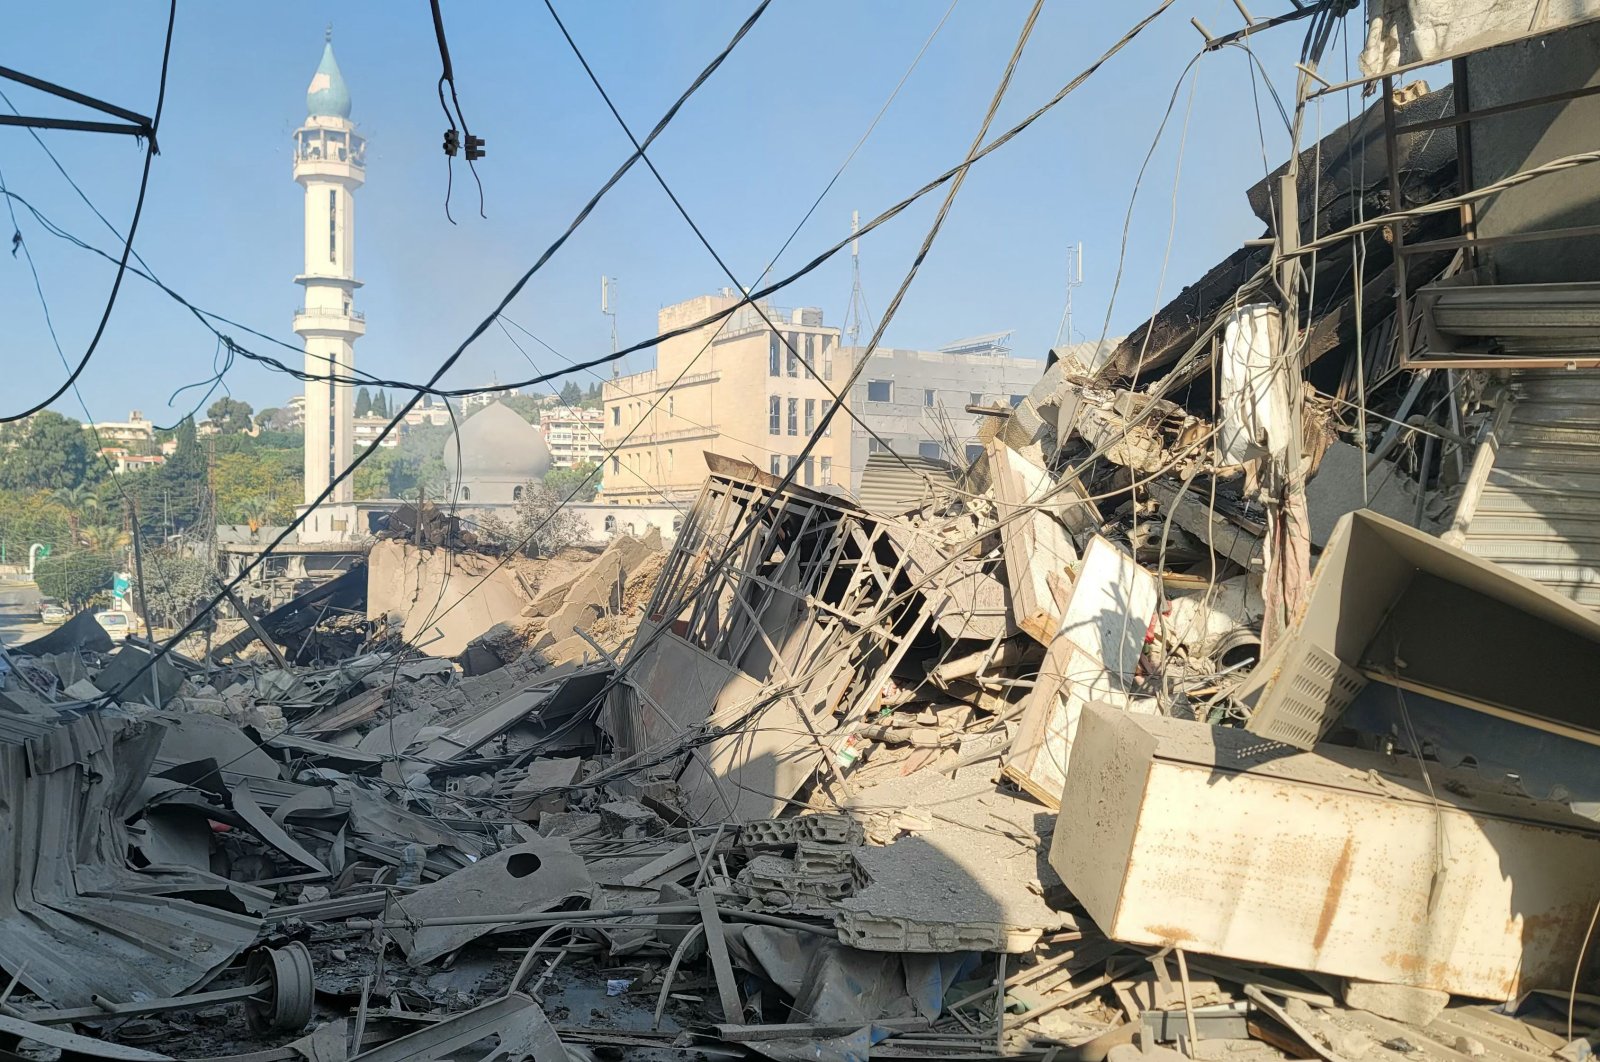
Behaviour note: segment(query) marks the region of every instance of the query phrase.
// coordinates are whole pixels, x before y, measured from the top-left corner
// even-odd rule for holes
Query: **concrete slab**
[[[407,919],[447,918],[472,915],[535,914],[547,911],[572,897],[592,898],[596,887],[582,861],[563,838],[542,838],[493,855],[416,891],[396,905]],[[516,921],[483,925],[431,926],[391,931],[413,966],[423,965],[483,935],[515,928]]]

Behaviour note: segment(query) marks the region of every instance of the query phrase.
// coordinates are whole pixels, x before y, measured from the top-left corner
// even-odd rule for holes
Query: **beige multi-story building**
[[[604,458],[606,450],[603,440],[604,415],[603,410],[562,406],[547,410],[541,414],[539,424],[551,456],[551,466],[557,468],[573,468],[586,463],[599,463]]]
[[[808,487],[852,486],[851,430],[843,414],[835,417],[825,437],[804,461],[797,456],[833,401],[831,393],[849,376],[849,362],[838,354],[840,329],[823,324],[821,309],[762,308],[789,343],[775,334],[753,308],[746,306],[727,319],[663,341],[657,347],[655,369],[606,382],[603,391],[603,442],[608,452],[599,501],[619,505],[646,505],[694,498],[707,474],[706,451],[744,460],[779,476],[798,464],[795,482]],[[675,330],[738,303],[740,296],[725,288],[720,294],[704,295],[659,310],[659,331]],[[810,363],[820,380],[809,373],[800,359]]]
[[[129,420],[122,422],[95,422],[92,427],[102,443],[150,444],[153,440],[155,425],[138,410],[132,410],[129,415]]]

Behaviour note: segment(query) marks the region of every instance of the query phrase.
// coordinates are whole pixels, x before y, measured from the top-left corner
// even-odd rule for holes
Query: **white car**
[[[125,613],[116,611],[102,611],[95,614],[94,619],[106,631],[113,641],[123,641],[132,629],[129,615]]]

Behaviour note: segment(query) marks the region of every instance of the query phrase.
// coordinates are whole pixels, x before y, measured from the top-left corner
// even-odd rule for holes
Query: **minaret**
[[[295,315],[294,330],[305,339],[306,375],[325,377],[305,382],[304,471],[305,502],[309,505],[353,458],[353,388],[326,378],[333,374],[348,378],[354,369],[353,342],[366,331],[363,316],[353,308],[353,293],[360,283],[354,276],[354,191],[364,183],[365,142],[349,118],[352,100],[332,51],[330,25],[321,59],[307,92],[307,119],[295,134],[294,179],[305,188],[305,267],[295,281],[304,287],[304,308]],[[353,494],[348,479],[330,496],[329,503],[350,503]]]

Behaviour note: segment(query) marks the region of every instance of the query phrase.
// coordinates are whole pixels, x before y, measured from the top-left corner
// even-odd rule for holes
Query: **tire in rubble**
[[[270,986],[263,997],[246,1000],[245,1009],[247,1020],[254,1031],[297,1032],[306,1026],[312,1018],[315,991],[314,972],[310,952],[303,943],[296,941],[279,948],[259,948],[248,957],[245,970],[247,983],[266,983]]]

